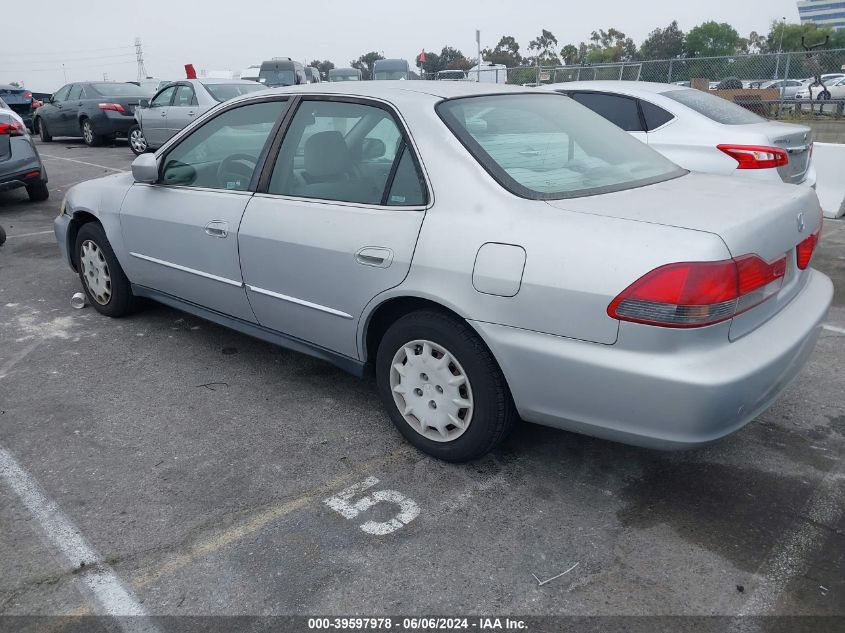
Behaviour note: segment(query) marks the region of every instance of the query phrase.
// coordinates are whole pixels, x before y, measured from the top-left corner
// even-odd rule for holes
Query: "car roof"
[[[542,88],[554,90],[590,90],[595,91],[618,92],[628,94],[657,94],[673,90],[689,90],[690,88],[673,84],[625,80],[593,80],[587,81],[564,82],[553,84],[544,84]]]
[[[529,89],[519,86],[472,82],[440,82],[425,80],[389,80],[387,81],[372,81],[341,83],[330,83],[320,84],[318,88],[313,84],[308,84],[270,89],[265,92],[277,94],[307,93],[314,94],[340,94],[353,96],[372,97],[388,100],[392,97],[405,97],[410,93],[426,94],[434,97],[449,98],[498,94],[536,93],[536,89]]]

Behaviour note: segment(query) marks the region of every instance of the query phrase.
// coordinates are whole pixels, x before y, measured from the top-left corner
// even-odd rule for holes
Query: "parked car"
[[[845,77],[837,78],[836,77],[823,80],[824,86],[819,86],[807,85],[796,92],[795,99],[807,101],[815,99],[816,100],[845,99]]]
[[[319,83],[322,81],[319,70],[316,68],[308,65],[305,69],[307,83]]]
[[[31,131],[33,130],[33,123],[34,101],[32,92],[26,89],[16,86],[0,84],[0,97],[6,104],[7,109],[14,111],[22,120],[25,126]]]
[[[29,134],[22,118],[6,104],[4,100],[0,98],[0,192],[24,186],[31,201],[43,201],[49,199],[49,191],[47,187],[48,177],[32,138]]]
[[[374,62],[373,69],[373,80],[409,80],[415,78],[416,74],[412,72],[411,68],[407,60],[403,59],[379,59]]]
[[[629,443],[661,448],[691,448],[732,433],[768,408],[810,356],[833,295],[831,280],[809,267],[821,228],[821,210],[814,190],[688,172],[572,100],[552,92],[468,82],[415,83],[404,81],[297,87],[247,95],[218,106],[153,154],[138,155],[129,172],[70,187],[54,228],[59,246],[97,312],[115,317],[129,313],[144,296],[273,343],[321,358],[360,376],[373,367],[377,387],[394,424],[411,443],[434,456],[454,462],[475,458],[492,449],[521,419]]]
[[[328,82],[351,81],[362,81],[362,73],[360,69],[352,68],[335,68],[328,71]]]
[[[435,78],[436,80],[459,81],[467,81],[467,72],[460,70],[441,70],[436,73]]]
[[[148,96],[146,90],[133,84],[122,82],[80,82],[66,85],[53,94],[51,98],[37,110],[34,119],[34,127],[43,142],[50,142],[55,137],[81,137],[88,146],[97,146],[116,137],[127,137],[130,128],[134,125],[134,113],[141,99]]]
[[[307,83],[307,78],[303,64],[288,57],[279,57],[266,61],[262,62],[259,72],[259,77],[258,81],[266,87],[276,87],[303,84]]]
[[[804,87],[803,81],[792,79],[780,79],[761,83],[759,87],[762,89],[774,89],[779,90],[781,99],[786,100],[791,100],[795,98],[797,93]]]
[[[495,64],[489,61],[482,61],[480,65],[473,66],[467,73],[467,78],[471,81],[499,84],[507,84],[507,67],[503,64]]]
[[[554,84],[547,87],[570,96],[578,102],[601,115],[682,167],[692,170],[766,181],[815,186],[816,173],[812,163],[813,130],[806,126],[770,121],[732,102],[708,93],[671,84],[627,81],[591,81]]]
[[[129,130],[129,147],[137,155],[161,146],[175,134],[213,106],[234,97],[264,89],[264,85],[251,81],[243,80],[205,79],[186,79],[166,85],[149,100],[143,99],[135,113],[135,123]]]

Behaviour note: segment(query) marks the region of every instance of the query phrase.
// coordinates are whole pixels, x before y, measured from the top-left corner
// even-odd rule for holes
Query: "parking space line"
[[[125,173],[129,170],[127,170],[114,168],[110,167],[70,158],[51,155],[40,153],[40,156],[43,157],[66,161],[89,166],[96,167],[116,172]]]
[[[833,326],[825,324],[821,326],[823,329],[845,335],[845,328]]]
[[[0,379],[5,378],[12,369],[32,352],[40,345],[41,341],[36,341],[27,346],[19,352],[11,357],[0,369]]]
[[[369,460],[347,473],[305,492],[297,498],[276,504],[250,517],[244,522],[193,544],[185,552],[176,555],[166,562],[145,574],[129,581],[136,590],[147,586],[185,567],[196,560],[206,557],[256,532],[275,520],[314,503],[318,503],[327,495],[332,493],[358,479],[364,474],[385,466],[391,462],[413,453],[414,449],[401,445],[398,449],[385,456]]]
[[[773,547],[766,559],[757,571],[756,575],[761,577],[759,586],[752,592],[749,598],[739,611],[738,616],[770,615],[787,583],[805,570],[807,563],[807,557],[821,545],[822,540],[828,536],[827,530],[832,529],[841,518],[845,504],[845,477],[842,472],[842,466],[835,466],[822,479],[805,506],[801,515],[800,523]]]
[[[87,542],[78,529],[64,514],[55,502],[47,497],[36,480],[29,475],[6,449],[0,446],[0,477],[18,497],[38,522],[50,541],[64,556],[74,569],[86,568],[78,574],[88,587],[102,611],[102,615],[115,616],[145,616],[146,612],[134,596],[128,591],[112,569]],[[123,630],[130,631],[146,630],[155,631],[155,627],[148,623],[142,624],[122,619],[117,622]]]
[[[47,230],[43,231],[22,234],[12,235],[7,235],[7,239],[16,238],[28,237],[48,234],[52,234],[55,232],[52,230]]]

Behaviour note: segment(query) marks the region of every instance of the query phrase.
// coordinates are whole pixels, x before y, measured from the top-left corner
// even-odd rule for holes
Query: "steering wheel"
[[[217,182],[226,189],[244,190],[248,186],[257,165],[257,159],[253,156],[243,153],[239,153],[228,156],[221,161],[217,170]]]

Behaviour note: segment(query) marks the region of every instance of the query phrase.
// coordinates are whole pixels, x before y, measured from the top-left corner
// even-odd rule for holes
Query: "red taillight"
[[[24,136],[26,131],[26,130],[23,124],[17,121],[12,121],[8,123],[0,123],[0,135],[19,136]]]
[[[810,235],[797,245],[796,251],[797,265],[799,269],[803,270],[807,268],[811,261],[814,251],[820,240],[822,228],[822,223],[820,222],[819,227],[814,233]]]
[[[32,99],[33,97],[32,92],[27,90],[23,94],[23,98],[28,99]]]
[[[758,305],[779,292],[786,272],[786,255],[769,264],[754,254],[734,259],[714,262],[685,262],[665,265],[646,274],[617,296],[608,308],[608,315],[615,319],[674,328],[689,328],[706,326],[727,320]]]
[[[738,163],[737,169],[764,169],[780,167],[788,164],[789,160],[787,152],[781,148],[765,146],[733,145],[722,144],[717,146],[718,149],[735,159]]]
[[[102,110],[108,110],[115,111],[120,113],[124,113],[125,111],[124,107],[118,103],[99,103],[98,108]]]

